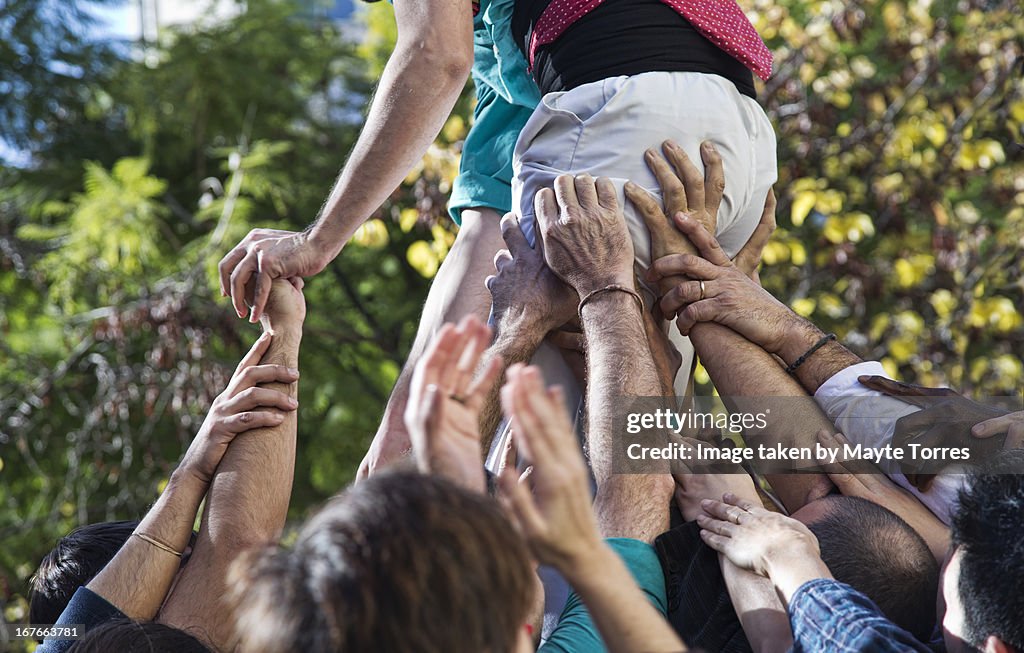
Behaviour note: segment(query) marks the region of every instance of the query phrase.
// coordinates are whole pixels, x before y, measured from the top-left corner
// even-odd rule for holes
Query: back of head
[[[181,630],[154,622],[138,622],[125,619],[117,619],[102,624],[91,629],[70,648],[69,653],[110,653],[116,651],[120,653],[210,653],[209,649],[193,636]]]
[[[871,599],[887,618],[912,634],[921,641],[929,642],[935,623],[935,609],[939,578],[939,568],[925,541],[911,526],[890,510],[864,499],[839,495],[831,495],[821,500],[828,504],[822,517],[806,525],[818,539],[822,558],[836,579],[851,586]]]
[[[405,471],[379,474],[344,491],[308,521],[290,550],[271,546],[241,558],[232,568],[233,594],[242,651],[278,652],[304,650],[327,653],[340,651],[445,652],[510,651],[526,619],[533,590],[532,570],[525,544],[491,498],[463,489],[443,479]]]
[[[995,636],[1018,651],[1024,651],[1024,529],[1024,476],[1019,473],[1024,467],[1024,450],[1008,451],[986,468],[972,475],[959,497],[959,507],[952,521],[952,541],[960,557],[960,574],[957,587],[964,614],[964,623],[970,644],[981,647],[989,636]]]
[[[77,588],[86,585],[116,554],[131,535],[139,521],[127,521],[105,522],[80,527],[59,540],[55,548],[44,557],[30,582],[29,609],[29,622],[39,624],[53,624],[66,607]]]

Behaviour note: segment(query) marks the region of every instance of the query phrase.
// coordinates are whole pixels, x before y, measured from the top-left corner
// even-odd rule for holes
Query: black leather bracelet
[[[830,333],[823,337],[805,353],[785,369],[787,373],[792,374],[817,351],[822,347],[829,342],[837,339],[836,333]]]

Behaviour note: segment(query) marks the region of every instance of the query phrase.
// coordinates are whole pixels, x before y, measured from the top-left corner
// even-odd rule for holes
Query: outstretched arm
[[[591,508],[587,470],[566,412],[560,388],[546,389],[538,368],[516,366],[509,369],[509,381],[502,390],[502,403],[512,420],[514,435],[523,453],[534,464],[529,483],[519,481],[514,469],[506,469],[500,478],[501,498],[539,560],[558,568],[584,602],[608,649],[614,652],[679,652],[687,650],[664,618],[651,604],[620,557],[602,540]],[[563,621],[542,650],[556,650],[566,628],[579,628],[580,616]],[[532,497],[528,485],[534,487]]]
[[[296,429],[296,412],[288,412],[278,424],[258,429],[235,441],[223,457],[211,483],[199,533],[192,556],[159,616],[159,622],[191,632],[216,650],[230,651],[235,640],[229,609],[223,604],[228,566],[242,549],[277,538],[284,525],[290,496],[294,466]],[[261,362],[296,370],[305,309],[301,291],[285,280],[275,280],[262,321],[265,330],[273,334],[271,345]],[[297,395],[297,382],[263,384],[258,390],[277,390],[294,399]]]
[[[316,222],[307,231],[298,233],[270,230],[254,230],[220,262],[221,293],[231,295],[237,314],[242,318],[249,312],[244,302],[246,285],[255,277],[255,300],[249,321],[260,320],[269,293],[271,279],[314,275],[324,268],[341,250],[362,223],[387,199],[425,152],[439,132],[465,84],[473,59],[471,3],[461,0],[396,0],[394,4],[398,31],[397,45],[385,68],[362,131]]]

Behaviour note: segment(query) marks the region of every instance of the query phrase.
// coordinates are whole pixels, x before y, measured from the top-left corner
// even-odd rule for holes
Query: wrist
[[[631,310],[642,320],[642,299],[638,300],[639,294],[620,289],[611,289],[605,292],[593,292],[589,294],[581,294],[580,313],[581,321],[612,310],[618,315],[628,314]],[[609,284],[613,285],[621,285],[627,288],[633,288],[632,282],[628,284]],[[601,286],[597,290],[608,287],[610,286]]]
[[[568,554],[564,562],[558,565],[559,570],[574,587],[586,584],[589,580],[602,577],[604,570],[608,568],[609,560],[615,558],[615,554],[600,537],[592,537]]]
[[[505,338],[511,338],[515,340],[534,341],[538,343],[552,330],[562,325],[552,325],[544,314],[536,311],[529,306],[510,306],[503,309],[496,309],[494,317],[496,337],[495,341]]]
[[[793,313],[789,318],[780,324],[783,335],[778,345],[767,349],[769,353],[778,355],[787,365],[791,364],[812,347],[824,336],[823,332],[811,322]]]
[[[809,581],[824,578],[829,579],[833,578],[831,572],[822,560],[818,552],[802,546],[795,546],[768,558],[765,562],[767,574],[787,609],[793,596],[799,588]]]
[[[589,278],[577,279],[571,284],[578,294],[581,300],[593,292],[605,287],[618,285],[634,289],[635,285],[632,268],[626,273],[614,275],[603,276],[599,278]]]

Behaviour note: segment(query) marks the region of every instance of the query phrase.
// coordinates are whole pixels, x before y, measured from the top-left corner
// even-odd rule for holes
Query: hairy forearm
[[[497,356],[502,360],[502,370],[498,380],[490,390],[481,412],[480,421],[481,445],[482,455],[486,458],[502,417],[500,401],[500,390],[505,382],[505,372],[511,366],[518,363],[527,363],[538,349],[546,334],[544,329],[528,318],[518,317],[517,319],[499,320],[493,344],[484,354],[479,366],[479,370],[485,370]]]
[[[452,58],[452,50],[459,50],[453,40],[465,40],[471,49],[471,24],[467,18],[464,26],[449,28],[451,35],[424,36],[425,43],[413,37],[406,42],[401,38],[383,73],[363,129],[310,234],[311,239],[333,257],[352,236],[358,228],[387,198],[420,160],[443,126],[466,81],[471,55]],[[444,26],[446,21],[438,21],[438,26]]]
[[[844,369],[863,361],[837,341],[833,340],[828,342],[812,354],[797,368],[795,375],[804,389],[812,395],[830,378]],[[779,357],[788,365],[792,364],[812,349],[826,334],[809,321],[799,318],[793,321],[792,328],[787,329],[787,336],[778,353]]]
[[[180,558],[138,537],[131,537],[108,564],[88,584],[89,589],[104,598],[131,619],[151,620],[162,604],[179,568]],[[156,540],[181,553],[188,545],[197,512],[208,486],[193,474],[175,470],[157,501],[134,531]]]
[[[696,324],[690,332],[690,337],[696,351],[719,393],[725,400],[730,409],[745,412],[760,412],[765,406],[751,404],[742,398],[753,398],[758,404],[767,403],[764,398],[785,397],[807,397],[805,389],[784,370],[773,356],[727,327],[711,322]],[[815,446],[817,430],[835,428],[828,418],[813,402],[794,399],[786,403],[785,410],[774,411],[761,436],[766,444],[780,443],[787,447]],[[770,483],[788,510],[794,511],[831,490],[831,482],[822,474],[791,473],[768,476]]]
[[[587,560],[562,571],[577,594],[582,598],[608,650],[613,653],[642,651],[650,653],[669,652],[676,653],[687,650],[670,625],[648,600],[623,562],[610,547],[602,542]]]
[[[583,329],[587,343],[587,371],[588,439],[591,464],[598,487],[611,476],[615,413],[617,406],[616,397],[660,397],[662,388],[649,346],[640,309],[634,298],[623,292],[607,292],[596,296],[582,308],[581,314]]]
[[[237,436],[228,448],[210,485],[201,526],[192,557],[160,615],[160,622],[191,631],[216,650],[231,650],[234,640],[233,625],[226,607],[222,603],[226,588],[228,567],[242,549],[276,538],[284,526],[293,478],[297,421],[296,411],[283,412],[284,419],[278,426],[251,430]],[[297,369],[301,323],[273,329],[274,337],[260,364],[278,364]],[[297,397],[297,383],[285,384],[274,383],[261,385]]]
[[[742,626],[747,639],[755,653],[781,653],[789,650],[792,644],[792,634],[788,616],[771,581],[752,572],[736,567],[723,555],[718,555],[721,569],[733,606]]]

